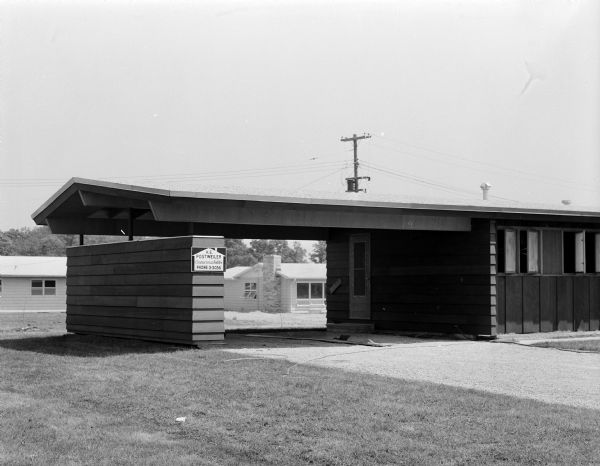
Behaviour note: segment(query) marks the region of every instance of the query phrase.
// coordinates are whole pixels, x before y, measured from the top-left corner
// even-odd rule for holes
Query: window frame
[[[301,280],[303,281],[296,281],[295,286],[296,284],[296,303],[298,300],[311,301],[316,300],[325,301],[325,283],[321,281],[310,281],[312,280],[307,281]],[[306,284],[308,292],[308,296],[304,298],[300,298],[298,294],[298,286]],[[313,297],[313,293],[312,287],[316,285],[320,286],[321,290],[321,297]]]
[[[42,279],[31,279],[31,284],[30,288],[31,296],[43,296],[44,294],[44,280]],[[33,291],[35,290],[36,292]]]
[[[56,279],[44,279],[43,289],[44,295],[48,295],[55,296],[56,294],[57,287],[57,283]],[[53,286],[49,285],[49,282],[53,282]]]
[[[244,282],[243,298],[246,299],[257,299],[257,282]]]

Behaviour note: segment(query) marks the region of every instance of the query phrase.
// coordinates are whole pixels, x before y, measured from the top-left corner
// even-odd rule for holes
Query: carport
[[[566,206],[553,208],[481,201],[460,205],[445,201],[430,203],[351,193],[330,194],[323,196],[178,191],[73,178],[32,215],[37,225],[48,225],[53,233],[74,234],[91,235],[155,236],[162,239],[74,247],[68,250],[67,295],[67,330],[190,343],[223,337],[222,306],[223,270],[192,269],[192,255],[223,247],[223,237],[326,240],[328,257],[326,294],[328,327],[363,326],[369,329],[474,334],[488,337],[509,331],[519,333],[552,329],[597,330],[600,305],[600,213]]]

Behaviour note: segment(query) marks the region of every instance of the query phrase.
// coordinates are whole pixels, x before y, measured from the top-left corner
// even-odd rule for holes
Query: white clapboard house
[[[66,310],[66,257],[32,256],[0,256],[0,310],[13,310],[17,311],[28,310]]]
[[[281,263],[281,257],[277,255],[267,255],[263,262],[253,266],[229,268],[225,273],[224,310],[243,312],[259,311],[268,312],[303,312],[318,313],[326,311],[325,295],[326,269],[326,264],[304,263]]]

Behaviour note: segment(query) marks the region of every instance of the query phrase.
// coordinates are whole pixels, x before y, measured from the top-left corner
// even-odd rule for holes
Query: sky
[[[360,175],[372,177],[361,185],[370,193],[453,199],[462,202],[481,198],[480,183],[491,183],[490,198],[558,205],[568,198],[574,205],[600,206],[600,19],[600,1],[554,0],[253,1],[108,0],[104,1],[0,1],[0,230],[34,225],[30,215],[72,176],[201,191],[210,187],[285,189],[291,192],[344,192],[345,178],[352,175],[352,145],[339,138],[368,132],[372,137],[359,142]]]

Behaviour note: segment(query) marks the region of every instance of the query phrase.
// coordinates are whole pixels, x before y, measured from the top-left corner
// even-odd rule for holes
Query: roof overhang
[[[472,218],[504,218],[555,221],[600,222],[600,214],[596,212],[560,211],[549,209],[530,209],[514,207],[393,202],[353,199],[257,195],[238,193],[222,193],[175,191],[79,178],[72,178],[32,215],[36,224],[49,226],[54,233],[120,235],[129,232],[129,227],[133,224],[133,233],[138,236],[220,235],[235,238],[326,239],[330,228],[362,229],[469,231]]]

